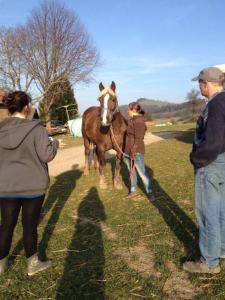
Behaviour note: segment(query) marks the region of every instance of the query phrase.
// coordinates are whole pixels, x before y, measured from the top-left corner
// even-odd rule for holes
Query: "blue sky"
[[[75,87],[75,93],[81,112],[91,105],[97,105],[98,85],[100,81],[109,86],[112,80],[116,81],[119,104],[125,104],[142,97],[179,103],[184,101],[187,93],[193,88],[198,88],[196,83],[191,82],[191,78],[198,74],[201,69],[208,66],[225,63],[225,20],[224,16],[225,10],[225,1],[219,0],[125,0],[104,1],[100,0],[67,0],[63,2],[77,14],[100,52],[103,64],[95,73],[95,79],[90,85],[80,85]],[[0,0],[0,25],[12,26],[24,23],[31,10],[37,6],[40,1],[16,0]]]

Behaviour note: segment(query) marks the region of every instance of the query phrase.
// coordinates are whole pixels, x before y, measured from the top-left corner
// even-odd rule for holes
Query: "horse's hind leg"
[[[89,170],[92,163],[94,165],[94,169],[97,170],[99,169],[99,165],[97,155],[97,146],[91,143],[91,149],[89,159]]]
[[[114,174],[114,185],[115,189],[120,190],[122,189],[122,181],[120,173],[121,172],[122,156],[121,154],[117,154],[116,157],[116,164]]]
[[[105,160],[105,152],[100,150],[97,147],[97,154],[99,165],[100,181],[99,183],[100,189],[105,189],[107,188],[107,184],[106,183],[104,174]]]
[[[97,154],[97,147],[96,145],[93,149],[93,154],[94,166],[95,170],[99,170],[99,164]]]
[[[91,148],[90,145],[90,140],[89,142],[88,138],[84,137],[84,141],[85,155],[85,160],[84,175],[89,175],[89,158],[91,149],[89,148]]]

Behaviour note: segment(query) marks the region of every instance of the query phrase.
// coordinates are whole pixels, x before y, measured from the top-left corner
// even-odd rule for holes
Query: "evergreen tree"
[[[67,78],[63,78],[59,80],[58,81],[58,82],[52,85],[45,95],[43,100],[42,101],[39,106],[40,114],[41,119],[42,119],[46,122],[48,122],[44,107],[45,102],[45,98],[49,98],[53,100],[52,103],[53,103],[50,108],[50,119],[53,120],[57,120],[64,124],[68,121],[68,117],[69,115],[69,119],[73,119],[77,117],[78,115],[78,105],[74,96],[74,92],[70,82]],[[67,115],[66,111],[66,107],[67,107],[68,115]]]

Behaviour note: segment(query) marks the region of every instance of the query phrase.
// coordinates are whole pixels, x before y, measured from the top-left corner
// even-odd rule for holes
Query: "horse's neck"
[[[122,115],[119,110],[115,115],[115,116],[112,122],[112,127],[114,132],[116,133],[123,134],[123,132],[124,132],[126,128],[126,124]]]

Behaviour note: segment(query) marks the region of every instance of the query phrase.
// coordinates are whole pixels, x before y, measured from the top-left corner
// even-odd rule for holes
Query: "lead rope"
[[[117,142],[117,141],[114,134],[112,125],[110,125],[110,131],[112,139],[118,149],[123,156],[130,158],[130,179],[132,179],[134,175],[135,171],[135,166],[134,159],[131,159],[129,155],[123,152],[121,148]]]
[[[113,130],[112,125],[110,125],[110,131],[112,139],[119,151],[122,155],[126,156],[128,155],[124,153],[119,145],[116,140]]]

